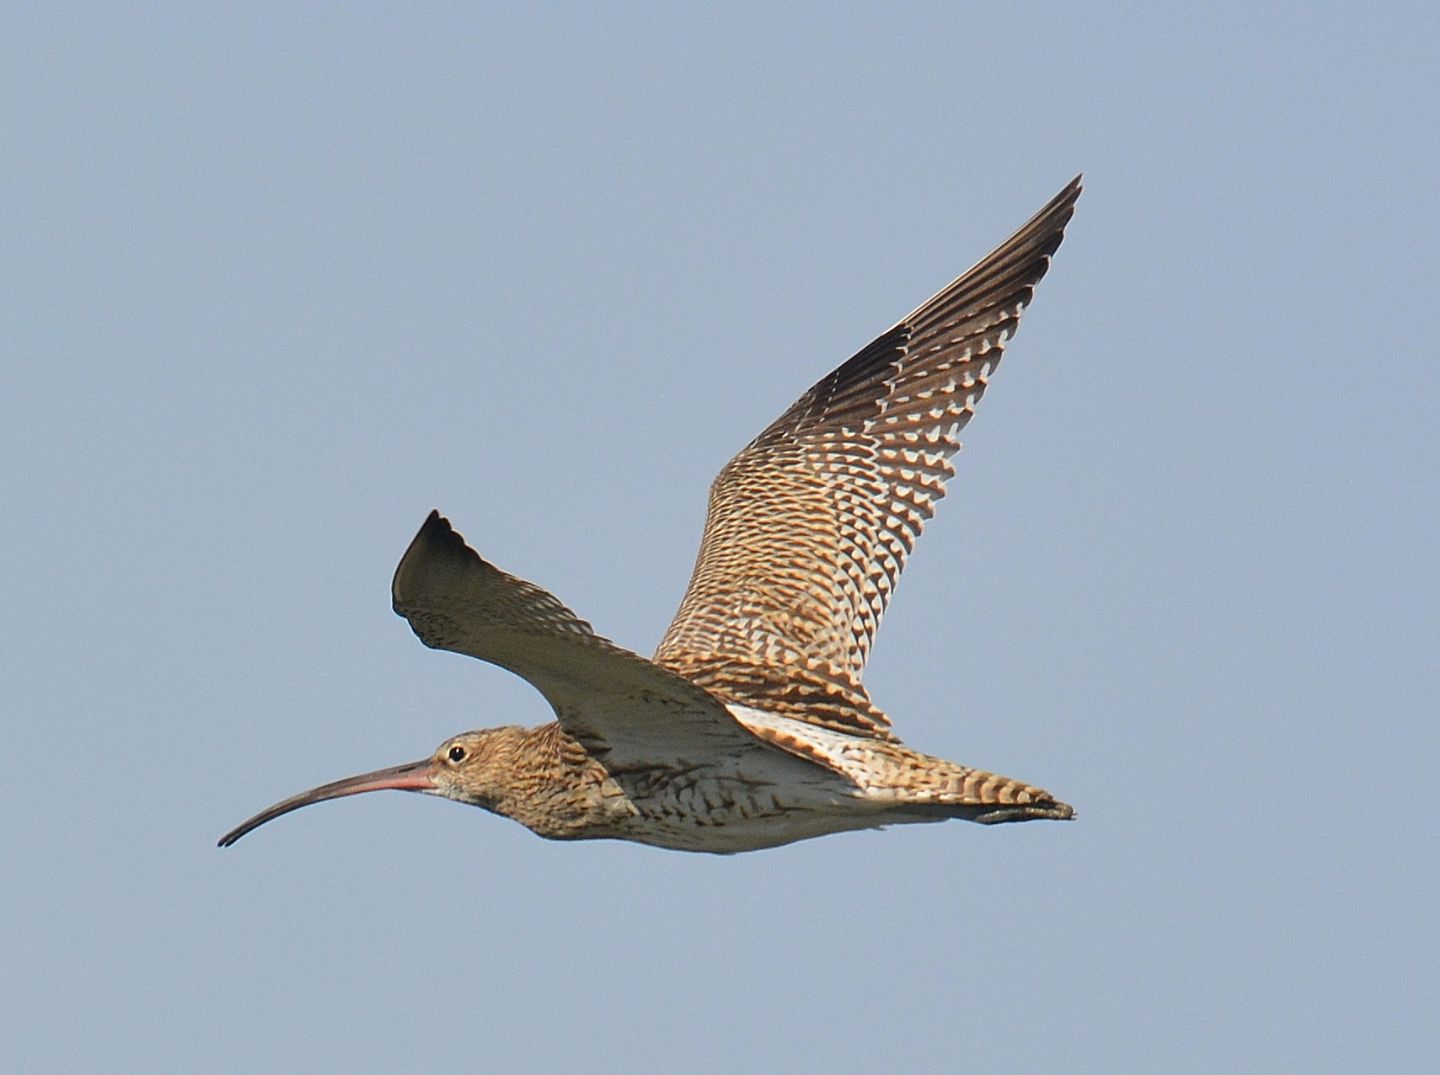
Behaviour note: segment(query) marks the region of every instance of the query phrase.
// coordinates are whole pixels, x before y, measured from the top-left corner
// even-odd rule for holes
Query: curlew
[[[984,823],[1071,818],[1073,809],[1032,784],[918,753],[902,744],[860,681],[889,596],[920,533],[944,493],[960,431],[969,420],[1063,234],[1080,191],[1079,176],[1006,242],[816,384],[727,464],[712,483],[706,525],[689,588],[654,657],[648,660],[605,639],[551,594],[488,563],[436,512],[431,513],[401,559],[392,586],[393,606],[427,646],[465,654],[507,669],[539,689],[557,718],[539,728],[499,727],[456,735],[423,760],[327,784],[279,802],[223,836],[226,847],[263,823],[310,803],[384,788],[423,792],[482,807],[552,839],[614,838],[689,851],[730,853],[770,847],[842,831],[958,818]]]

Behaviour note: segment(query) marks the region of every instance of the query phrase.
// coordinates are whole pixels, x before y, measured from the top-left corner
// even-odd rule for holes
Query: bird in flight
[[[1079,176],[998,248],[809,389],[723,468],[711,486],[707,521],[689,588],[653,659],[607,641],[549,592],[487,563],[436,511],[430,514],[400,561],[392,586],[393,606],[425,645],[474,657],[509,670],[540,690],[557,718],[537,728],[501,727],[456,734],[425,759],[330,783],[281,801],[227,833],[218,843],[227,847],[261,824],[315,802],[386,788],[422,792],[480,806],[552,839],[620,839],[680,850],[735,854],[843,831],[958,818],[987,824],[1073,817],[1073,808],[1032,784],[919,753],[903,745],[860,681],[883,612],[921,529],[943,496],[960,430],[967,423],[1063,236],[1081,189]]]

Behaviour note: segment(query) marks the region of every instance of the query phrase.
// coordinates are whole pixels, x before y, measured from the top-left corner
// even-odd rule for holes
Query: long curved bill
[[[282,815],[313,803],[366,792],[391,789],[434,793],[436,789],[432,778],[433,766],[431,759],[420,760],[332,782],[298,794],[279,802],[246,821],[221,838],[216,846],[229,847],[252,830]]]

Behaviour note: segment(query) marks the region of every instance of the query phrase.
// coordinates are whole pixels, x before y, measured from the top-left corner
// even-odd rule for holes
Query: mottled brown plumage
[[[266,820],[315,801],[384,788],[423,791],[482,806],[554,839],[620,838],[680,849],[734,853],[843,830],[958,817],[987,823],[1073,816],[1071,808],[1033,785],[917,753],[900,743],[860,682],[866,659],[906,559],[944,492],[960,430],[969,420],[1064,232],[1080,190],[1079,178],[990,255],[810,389],[724,468],[712,485],[708,520],[689,589],[652,662],[602,638],[551,594],[486,563],[437,512],[431,514],[402,559],[393,582],[394,606],[426,645],[466,654],[504,667],[535,685],[552,705],[557,721],[537,729],[498,728],[455,736],[426,760],[326,785],[283,801],[223,837],[227,845]]]

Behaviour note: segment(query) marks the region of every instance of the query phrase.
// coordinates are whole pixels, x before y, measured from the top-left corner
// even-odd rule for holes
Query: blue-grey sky
[[[9,1070],[677,1070],[1422,1071],[1440,1062],[1434,779],[1440,765],[1436,473],[1440,26],[1429,5],[970,5],[244,6],[9,4],[0,19],[4,213],[0,215],[0,548],[6,565],[0,799],[0,1067]],[[541,697],[495,668],[423,648],[389,608],[388,578],[424,514],[438,506],[487,558],[550,589],[617,642],[650,652],[688,581],[711,476],[803,389],[987,251],[1083,169],[1087,185],[1068,235],[974,421],[947,499],[899,588],[866,681],[914,747],[1037,782],[1078,807],[1078,822],[985,828],[958,823],[848,835],[727,859],[610,843],[552,844],[487,813],[413,795],[370,795],[297,812],[221,852],[216,837],[267,803],[325,780],[422,756],[458,730],[550,719]]]

